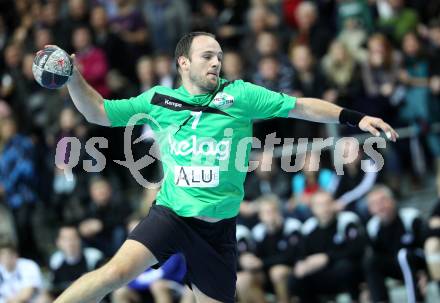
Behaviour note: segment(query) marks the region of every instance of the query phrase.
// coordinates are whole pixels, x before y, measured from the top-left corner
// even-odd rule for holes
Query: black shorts
[[[237,252],[236,243],[236,218],[224,219],[215,223],[210,223],[190,217],[180,217],[167,207],[154,204],[151,208],[148,215],[141,221],[131,233],[128,238],[140,242],[149,249],[161,264],[173,254],[179,252],[184,254],[187,264],[187,279],[206,295],[222,302],[235,302]]]

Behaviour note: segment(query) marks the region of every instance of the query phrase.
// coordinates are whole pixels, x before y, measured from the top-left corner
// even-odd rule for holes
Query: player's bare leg
[[[105,295],[127,283],[142,273],[145,269],[154,265],[157,261],[153,254],[143,245],[137,241],[127,240],[112,259],[108,263],[96,270],[86,274],[80,278],[61,294],[54,303],[84,303],[97,302],[102,299]]]

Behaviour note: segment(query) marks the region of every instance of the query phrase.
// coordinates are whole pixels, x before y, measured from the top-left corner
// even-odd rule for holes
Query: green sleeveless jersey
[[[203,216],[221,219],[237,216],[244,193],[243,183],[247,172],[249,154],[252,142],[252,121],[256,119],[267,119],[277,117],[287,117],[289,112],[295,106],[296,98],[280,93],[271,91],[259,86],[240,80],[229,82],[221,78],[217,88],[213,93],[192,95],[182,86],[176,89],[157,86],[135,97],[124,100],[104,100],[105,110],[112,127],[121,127],[133,124],[149,124],[155,133],[155,137],[158,141],[164,173],[164,178],[161,189],[156,198],[157,204],[171,208],[177,214],[184,217]],[[142,119],[132,119],[135,114],[145,114]]]

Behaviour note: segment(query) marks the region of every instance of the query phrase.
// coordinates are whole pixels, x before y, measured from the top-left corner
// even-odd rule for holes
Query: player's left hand
[[[394,142],[396,141],[399,136],[395,130],[388,124],[381,119],[379,118],[369,116],[365,116],[359,123],[359,128],[364,131],[369,132],[375,136],[380,136],[380,131],[382,130],[385,134],[388,139]]]

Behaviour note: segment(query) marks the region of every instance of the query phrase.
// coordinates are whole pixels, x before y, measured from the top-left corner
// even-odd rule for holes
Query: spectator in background
[[[219,38],[220,44],[227,48],[230,47],[234,47],[239,44],[242,37],[245,31],[245,17],[247,8],[249,4],[249,0],[223,0],[223,8],[219,12],[218,18],[219,22],[217,31],[216,32],[216,36]]]
[[[16,84],[17,95],[20,99],[24,101],[25,108],[21,108],[21,112],[24,112],[25,116],[30,118],[31,121],[28,121],[29,128],[32,126],[42,127],[43,122],[45,113],[39,112],[44,105],[42,100],[38,98],[33,98],[33,96],[39,95],[43,91],[42,87],[38,85],[34,78],[32,71],[32,67],[34,56],[31,52],[23,55],[20,74],[18,76]],[[48,98],[47,102],[50,104],[55,100]],[[51,94],[45,94],[47,98]],[[57,100],[59,104],[59,99],[57,97],[56,102]],[[52,104],[55,106],[57,104]]]
[[[423,301],[423,296],[418,286],[417,272],[425,268],[425,263],[423,255],[424,235],[424,222],[420,215],[418,210],[411,208],[398,209],[391,190],[385,186],[381,185],[373,188],[367,196],[368,208],[373,217],[368,221],[367,228],[371,249],[366,256],[364,263],[364,269],[371,299],[374,303],[379,302],[389,302],[388,293],[385,282],[385,277],[390,277],[404,281],[407,293],[407,298],[408,302],[418,302]]]
[[[242,220],[242,224],[251,227],[257,223],[257,215],[259,211],[259,204],[255,200],[264,195],[277,195],[283,202],[291,195],[289,183],[290,177],[285,171],[280,169],[279,164],[276,159],[273,158],[273,154],[269,152],[262,152],[258,154],[257,158],[259,165],[254,171],[249,172],[245,180],[245,201],[242,202],[240,206],[240,220]]]
[[[276,56],[270,55],[265,55],[258,60],[258,68],[256,73],[254,74],[253,81],[255,84],[260,85],[268,89],[281,92],[288,93],[292,92],[292,86],[291,79],[287,79],[283,77],[281,63]]]
[[[251,232],[245,225],[238,224],[236,228],[237,250],[238,254],[237,263],[237,297],[241,303],[262,303],[266,302],[264,296],[263,290],[261,288],[261,282],[259,278],[254,276],[260,274],[253,271],[244,269],[241,261],[241,257],[249,253],[254,253],[255,249],[255,244],[252,238]]]
[[[36,165],[35,160],[35,147],[30,139],[18,132],[15,119],[11,116],[3,119],[0,124],[0,144],[2,148],[0,156],[0,186],[2,194],[13,216],[18,237],[19,249],[20,254],[24,256],[35,256],[39,254],[36,251],[36,244],[34,236],[35,230],[34,221],[36,205],[39,201],[36,187],[38,175],[35,169]]]
[[[427,266],[429,270],[430,276],[440,287],[440,198],[435,205],[428,222],[428,230],[426,242],[424,244],[424,248],[426,259]]]
[[[155,68],[153,59],[152,58],[147,56],[142,56],[137,62],[136,69],[138,80],[140,85],[139,90],[140,92],[144,92],[150,89],[158,83],[157,80],[157,76],[155,72]]]
[[[238,80],[239,79],[246,80],[247,78],[244,68],[243,60],[244,60],[239,52],[230,50],[224,52],[223,56],[222,67],[223,77],[230,81]]]
[[[321,58],[325,53],[331,40],[331,34],[329,31],[328,25],[319,23],[319,13],[315,3],[311,1],[302,1],[296,10],[296,18],[298,26],[295,32],[294,38],[290,41],[292,45],[297,45],[302,44],[308,46],[314,57]]]
[[[360,75],[360,67],[355,58],[350,53],[346,45],[338,40],[334,40],[331,44],[327,53],[323,58],[321,63],[323,72],[330,89],[326,93],[324,97],[327,101],[336,103],[341,106],[351,108],[356,99],[362,92],[362,87]]]
[[[141,13],[137,8],[134,0],[115,0],[117,7],[117,13],[110,21],[110,27],[113,32],[117,34],[120,39],[124,42],[127,48],[127,53],[130,56],[127,58],[126,64],[132,64],[134,65],[138,58],[144,54],[149,52],[150,43],[149,38],[149,32],[145,21]]]
[[[430,113],[430,122],[440,122],[440,20],[431,22],[429,30],[429,40],[430,44],[429,53],[429,67],[431,100]],[[437,159],[436,163],[437,177],[437,191],[440,192],[440,160]]]
[[[365,47],[366,43],[368,39],[368,34],[361,29],[356,26],[351,20],[347,20],[343,28],[337,36],[337,40],[345,44],[350,53],[357,61],[361,62],[365,62],[367,59],[367,51]]]
[[[33,298],[35,298],[41,290],[43,285],[42,275],[38,264],[31,260],[30,259],[20,258],[17,249],[14,244],[7,242],[3,243],[0,243],[0,302],[32,302]]]
[[[190,14],[186,1],[174,0],[151,0],[149,1],[144,1],[141,3],[143,15],[144,15],[147,22],[151,39],[152,49],[158,53],[164,53],[173,56],[174,48],[181,36],[190,30],[190,18],[188,17]]]
[[[88,27],[79,27],[74,29],[72,39],[73,46],[75,50],[75,54],[77,62],[77,65],[84,77],[88,82],[94,88],[105,98],[109,98],[110,92],[106,83],[106,78],[108,70],[108,64],[106,56],[103,51],[92,44],[92,39],[90,31]]]
[[[285,0],[283,1],[282,2],[282,9],[284,20],[284,21],[289,27],[296,28],[298,26],[296,18],[297,15],[296,10],[297,10],[299,5],[302,1],[303,0]]]
[[[253,278],[246,281],[250,285],[239,285],[239,289],[245,297],[252,297],[249,293],[257,283],[253,279],[258,279],[258,275],[254,273],[261,270],[264,274],[263,281],[266,290],[274,290],[277,298],[277,302],[284,303],[289,303],[289,297],[287,283],[287,279],[290,272],[298,257],[297,252],[300,239],[300,233],[301,223],[297,220],[292,218],[284,219],[281,212],[281,207],[279,199],[275,196],[269,196],[265,195],[258,199],[259,206],[259,218],[261,222],[252,229],[252,236],[255,243],[255,254],[249,253],[242,254],[240,258],[240,264],[245,271],[254,272]],[[261,303],[265,298],[258,298]],[[264,287],[262,283],[260,287]]]
[[[353,301],[357,301],[359,293],[358,288],[361,271],[361,260],[365,246],[360,220],[355,214],[348,212],[337,213],[331,194],[321,191],[314,194],[311,199],[311,208],[314,215],[302,225],[302,235],[300,259],[294,267],[293,274],[289,280],[289,287],[292,294],[298,296],[301,302],[308,303],[319,302],[319,296],[326,295],[335,295],[342,292],[349,292]]]
[[[290,57],[290,61],[294,69],[293,87],[295,96],[308,96],[322,98],[326,91],[327,87],[325,79],[310,49],[307,45],[293,45],[289,53]]]
[[[96,46],[104,51],[108,60],[110,70],[116,70],[124,76],[132,80],[135,80],[134,69],[131,63],[129,53],[120,37],[111,31],[107,14],[103,6],[96,6],[91,9],[90,23],[93,33],[94,39]]]
[[[336,6],[337,14],[337,26],[339,31],[343,30],[347,26],[347,22],[351,24],[347,27],[355,27],[360,29],[367,34],[373,31],[374,25],[373,21],[372,14],[368,1],[362,0],[341,0],[337,2]]]
[[[72,221],[75,214],[79,212],[80,205],[79,201],[84,200],[87,196],[87,184],[88,176],[81,173],[77,168],[73,168],[71,173],[61,168],[68,163],[71,156],[73,155],[72,150],[72,145],[62,140],[68,137],[73,137],[78,139],[83,147],[87,138],[86,129],[81,124],[80,119],[75,111],[70,107],[65,107],[59,114],[59,121],[55,131],[54,137],[50,139],[52,150],[52,154],[55,158],[54,174],[53,185],[53,193],[51,201],[51,209],[56,215],[59,224]],[[83,148],[79,153],[79,163],[85,159],[85,152]]]
[[[416,31],[419,18],[417,12],[412,8],[405,6],[405,0],[390,0],[388,1],[377,1],[378,10],[379,18],[377,26],[381,31],[391,37],[392,37],[394,43],[400,44],[405,34],[411,31]]]
[[[353,105],[354,109],[365,112],[370,115],[375,115],[390,120],[391,124],[396,124],[398,119],[398,113],[397,108],[404,98],[404,88],[398,82],[398,78],[402,60],[400,54],[395,51],[386,36],[377,33],[370,36],[368,43],[368,60],[361,65],[361,69],[362,83],[365,93],[359,97]],[[407,150],[404,140],[387,150],[388,155],[386,163],[387,181],[391,188],[397,192],[401,192],[400,179],[402,165],[399,161],[399,153],[396,149]]]
[[[84,274],[97,268],[104,260],[104,256],[102,252],[94,248],[86,247],[82,247],[81,240],[77,227],[69,225],[63,225],[58,230],[58,235],[56,241],[57,251],[52,254],[49,264],[52,277],[50,293],[55,298],[68,287],[71,283]]]
[[[22,70],[20,80],[17,84],[17,88],[22,99],[25,100],[24,107],[19,111],[29,117],[27,122],[28,126],[27,130],[34,134],[41,133],[43,142],[50,136],[53,136],[63,103],[58,92],[57,91],[44,89],[35,81],[32,70],[34,54],[28,53],[24,55],[22,63]]]
[[[332,180],[334,177],[334,173],[328,169],[322,167],[320,163],[320,154],[313,152],[308,152],[305,154],[299,154],[296,156],[304,159],[304,160],[302,169],[293,176],[291,183],[292,195],[288,202],[286,211],[288,215],[297,218],[302,221],[304,221],[312,215],[310,209],[310,200],[315,193],[319,191],[328,191]]]
[[[7,205],[6,201],[4,201],[4,195],[0,193],[0,242],[5,241],[8,239],[13,243],[17,243],[17,237],[14,225],[13,219]],[[5,101],[0,99],[0,121],[11,116],[11,109]],[[4,146],[0,145],[0,149]],[[1,126],[1,121],[0,124]]]
[[[166,54],[158,54],[154,59],[154,70],[157,76],[158,80],[158,85],[165,86],[170,88],[174,88],[178,87],[177,83],[177,76],[173,70],[173,63],[172,57]]]
[[[62,3],[65,7],[67,1],[67,9],[63,10],[68,13],[61,17],[61,23],[62,33],[66,38],[74,36],[74,30],[79,27],[87,27],[89,19],[89,10],[88,3],[84,0],[69,0]],[[65,49],[68,53],[72,53],[75,48],[75,46],[71,44],[75,41],[67,41],[67,39],[61,40],[68,43],[68,47]]]
[[[262,5],[254,5],[248,10],[247,15],[247,31],[243,40],[241,43],[241,49],[244,58],[255,58],[255,51],[257,44],[257,38],[259,34],[265,31],[275,29],[278,25],[280,21],[277,15],[273,14],[266,6]],[[247,62],[250,64],[254,64],[254,62]]]
[[[320,98],[325,98],[328,94],[328,87],[324,77],[314,57],[310,48],[306,44],[302,45],[295,45],[289,50],[290,60],[294,68],[294,74],[292,86],[293,86],[293,95],[297,97],[306,96]],[[319,137],[320,130],[321,126],[317,124],[306,121],[294,121],[296,122],[291,124],[294,128],[293,134],[295,138],[310,138]]]
[[[21,64],[23,57],[23,48],[21,44],[15,43],[11,43],[6,46],[4,53],[4,57],[5,67],[0,73],[1,80],[0,85],[0,97],[8,102],[12,108],[13,112],[21,112],[26,100],[22,100],[19,92],[17,88],[17,84],[20,80],[21,72]],[[20,115],[18,118],[21,125],[26,125],[25,120],[26,122],[27,118]]]
[[[77,220],[80,234],[86,244],[100,250],[107,256],[112,255],[122,243],[125,237],[124,220],[130,212],[130,205],[120,200],[117,196],[113,194],[109,181],[101,177],[95,177],[90,182],[89,188],[90,200],[83,204],[83,208],[81,216]]]
[[[428,123],[429,117],[429,73],[428,60],[417,35],[413,32],[409,32],[403,36],[402,42],[403,58],[403,63],[399,75],[400,82],[405,85],[406,90],[403,104],[399,109],[399,118],[405,125],[417,123],[424,124]]]
[[[345,44],[349,50],[352,56],[361,61],[366,61],[366,55],[365,46],[369,34],[374,30],[374,24],[370,4],[365,0],[343,0],[337,1],[336,8],[338,34],[337,39]]]
[[[399,109],[399,120],[404,125],[417,125],[422,131],[422,135],[426,135],[427,145],[430,153],[436,162],[440,162],[440,138],[438,134],[433,134],[427,133],[429,124],[431,119],[431,107],[430,100],[431,96],[429,88],[429,64],[427,55],[422,47],[420,40],[414,32],[410,32],[404,35],[402,43],[403,55],[404,53],[402,68],[399,74],[399,79],[401,83],[405,85],[405,93],[403,105]],[[426,166],[421,144],[418,136],[410,137],[411,164],[413,162],[413,168],[420,179],[426,172]]]
[[[401,64],[401,58],[394,50],[387,38],[381,34],[373,34],[368,41],[368,60],[362,66],[361,72],[363,85],[365,90],[365,99],[359,98],[357,103],[354,104],[356,109],[370,115],[378,116],[393,121],[397,118],[392,109],[392,104],[397,104],[402,101],[402,97],[397,89],[398,74]]]
[[[33,43],[34,47],[31,49],[33,52],[37,52],[39,50],[44,49],[45,44],[46,45],[50,45],[54,43],[53,41],[54,41],[52,29],[51,29],[47,27],[41,27],[34,29],[33,38],[34,39]]]
[[[430,70],[430,86],[432,94],[438,98],[440,94],[440,20],[431,23],[429,29],[429,48]]]
[[[4,68],[4,59],[3,61],[5,47],[8,40],[8,34],[6,25],[4,19],[2,15],[0,15],[0,69],[3,70]]]
[[[69,39],[71,33],[64,32],[63,22],[61,19],[59,8],[59,3],[52,1],[48,1],[42,5],[41,9],[40,22],[39,21],[41,27],[46,29],[52,33],[53,33],[53,40],[62,48],[67,50],[70,45],[71,41]],[[44,44],[35,44],[35,49],[38,50],[43,49]]]
[[[365,155],[358,145],[358,141],[347,139],[345,145],[342,150],[336,151],[342,155],[343,154],[345,159],[350,159],[350,162],[345,164],[343,167],[343,175],[338,175],[334,174],[330,185],[329,186],[329,192],[331,192],[337,201],[337,206],[342,210],[348,210],[355,213],[365,222],[369,216],[366,203],[363,199],[366,195],[373,187],[377,180],[378,176],[378,163],[375,163],[371,158],[365,159]]]
[[[38,11],[39,3],[32,2],[28,1],[15,1],[15,7],[16,11],[10,8],[6,11],[12,12],[13,17],[15,12],[17,15],[15,16],[17,19],[16,23],[17,27],[13,31],[11,38],[11,42],[26,45],[29,40],[28,38],[33,24],[33,20],[34,20],[39,16],[37,15]]]
[[[193,10],[193,18],[191,24],[191,28],[203,31],[214,33],[218,25],[219,3],[218,1],[214,1],[202,0],[203,1],[192,2]]]
[[[256,51],[253,57],[249,58],[251,66],[254,65],[256,69],[258,69],[260,60],[266,57],[271,56],[275,58],[279,63],[279,81],[282,86],[282,92],[287,93],[291,93],[291,84],[292,80],[293,72],[289,59],[283,52],[281,47],[281,43],[278,35],[274,32],[265,31],[257,35]]]

